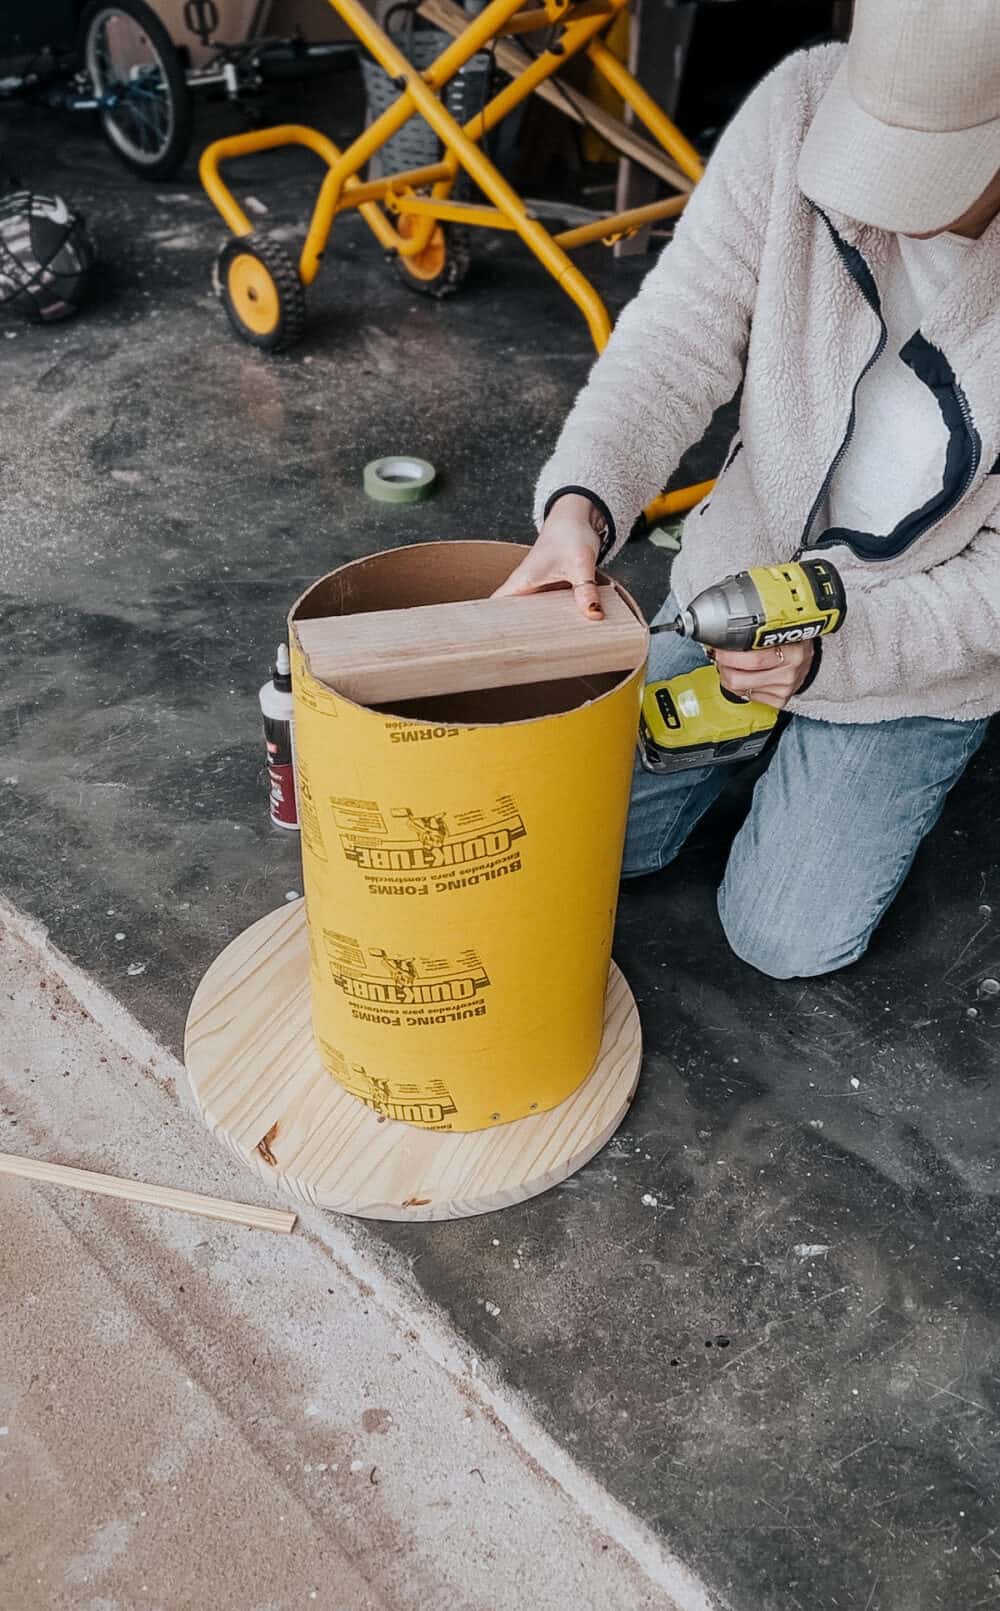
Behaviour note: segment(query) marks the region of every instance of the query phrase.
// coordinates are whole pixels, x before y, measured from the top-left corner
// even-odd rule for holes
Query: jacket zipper
[[[968,471],[960,489],[945,514],[950,513],[962,499],[971,486],[978,471],[981,460],[982,450],[981,439],[973,421],[971,410],[963,390],[956,382],[951,388],[967,431],[975,444]],[[917,537],[924,533],[918,532]],[[943,514],[938,520],[944,518]]]
[[[882,354],[887,343],[888,333],[877,297],[873,297],[859,277],[850,261],[845,245],[825,213],[813,203],[808,202],[826,225],[842,262],[879,321],[880,332],[875,346],[852,387],[851,404],[846,428],[843,438],[811,507],[793,561],[797,561],[805,551],[816,516],[827,494],[834,475],[848,449],[855,429],[857,396],[861,383]],[[874,279],[869,268],[868,273],[874,286]]]
[[[851,261],[851,252],[861,261],[874,289],[874,278],[861,253],[855,248],[848,249],[824,212],[810,201],[809,205],[823,220],[845,267],[879,320],[880,335],[875,348],[854,384],[846,432],[811,508],[794,559],[799,559],[806,548],[817,513],[828,492],[832,479],[850,444],[856,423],[856,400],[860,384],[884,350],[888,333],[878,300],[861,279]],[[981,461],[982,445],[967,399],[956,379],[949,388],[953,396],[972,447],[969,465],[962,484],[948,505],[910,535],[904,545],[870,559],[894,558],[950,514],[972,486]]]

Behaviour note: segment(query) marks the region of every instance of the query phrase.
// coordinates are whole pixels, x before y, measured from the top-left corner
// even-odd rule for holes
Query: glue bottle
[[[272,822],[281,828],[297,830],[299,825],[294,773],[293,744],[293,707],[289,651],[285,642],[278,646],[271,680],[260,689],[259,700],[263,715],[270,791],[269,810]]]

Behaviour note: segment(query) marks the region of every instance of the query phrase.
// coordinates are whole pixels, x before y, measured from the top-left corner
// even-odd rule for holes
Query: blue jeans
[[[738,956],[763,973],[779,979],[820,975],[857,961],[908,872],[919,845],[940,816],[947,795],[982,742],[989,722],[910,718],[875,724],[839,724],[792,716],[773,748],[768,766],[754,787],[749,815],[734,840],[717,902],[727,939]],[[645,772],[636,761],[623,864],[623,877],[653,872],[669,864],[700,818],[747,762],[658,775]],[[669,678],[707,662],[701,647],[670,633],[651,639],[649,680]],[[673,619],[679,607],[671,595],[655,620]]]

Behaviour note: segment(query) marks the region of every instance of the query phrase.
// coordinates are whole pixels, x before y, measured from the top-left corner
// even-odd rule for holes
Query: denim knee
[[[735,955],[754,969],[775,980],[817,977],[837,971],[858,960],[867,947],[870,934],[839,951],[819,932],[790,927],[767,930],[754,921],[754,911],[741,910],[739,903],[727,899],[723,886],[718,894],[718,911],[727,940]]]

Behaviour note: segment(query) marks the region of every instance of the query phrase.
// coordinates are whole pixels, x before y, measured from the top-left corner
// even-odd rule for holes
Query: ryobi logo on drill
[[[377,802],[337,797],[330,801],[344,856],[362,872],[370,893],[379,895],[443,893],[478,885],[522,870],[518,843],[526,834],[525,824],[511,796],[499,796],[493,809],[476,808],[458,812],[419,814],[406,805],[385,812]]]
[[[324,940],[333,980],[347,998],[353,1018],[394,1027],[422,1027],[486,1015],[486,1002],[477,998],[492,982],[475,951],[467,949],[454,961],[391,954],[382,948],[369,948],[367,954],[355,939],[325,930]]]
[[[822,635],[828,621],[824,619],[809,621],[782,628],[766,628],[759,632],[755,644],[755,648],[779,647],[786,644],[813,639]]]

